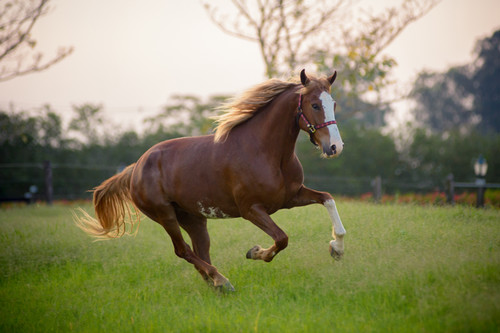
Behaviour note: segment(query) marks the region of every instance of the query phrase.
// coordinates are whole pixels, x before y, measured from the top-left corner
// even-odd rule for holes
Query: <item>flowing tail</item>
[[[75,216],[75,221],[78,227],[90,235],[102,240],[103,239],[119,238],[125,234],[131,234],[136,233],[138,229],[138,224],[135,232],[133,232],[135,224],[141,221],[138,211],[134,206],[134,214],[128,204],[131,203],[130,186],[130,182],[135,163],[125,168],[122,172],[111,177],[95,188],[93,192],[93,203],[95,210],[96,218],[92,217],[82,209],[79,209],[83,216],[79,217]],[[127,231],[127,224],[129,224],[130,231]]]

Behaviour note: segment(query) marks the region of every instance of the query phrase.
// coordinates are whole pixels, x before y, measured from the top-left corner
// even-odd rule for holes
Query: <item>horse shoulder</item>
[[[299,191],[303,184],[304,178],[303,168],[297,156],[294,153],[289,162],[285,164],[282,170],[283,174],[283,178],[287,194],[287,198],[293,197]]]

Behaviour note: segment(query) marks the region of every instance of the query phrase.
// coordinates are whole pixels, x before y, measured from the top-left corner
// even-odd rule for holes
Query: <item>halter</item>
[[[317,146],[317,145],[313,138],[313,134],[319,129],[337,123],[335,120],[330,121],[316,125],[311,124],[308,120],[304,114],[302,110],[302,96],[303,95],[299,94],[298,111],[299,111],[297,115],[296,121],[298,126],[299,120],[299,118],[303,120],[306,124],[310,137],[310,141],[315,145]]]

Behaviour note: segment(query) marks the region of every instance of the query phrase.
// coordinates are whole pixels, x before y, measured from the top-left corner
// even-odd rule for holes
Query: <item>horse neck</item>
[[[266,152],[272,158],[282,161],[291,158],[294,153],[296,143],[299,132],[299,128],[296,124],[296,119],[298,103],[298,97],[293,88],[284,92],[280,95],[272,102],[257,114],[251,122],[253,127],[252,134],[261,152]]]

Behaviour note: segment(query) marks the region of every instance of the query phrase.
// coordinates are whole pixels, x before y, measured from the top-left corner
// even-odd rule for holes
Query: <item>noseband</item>
[[[306,124],[310,138],[310,140],[316,147],[317,145],[313,138],[313,134],[317,131],[315,130],[337,123],[335,120],[330,121],[316,125],[310,123],[304,114],[302,108],[302,96],[300,93],[299,98],[298,107],[298,111],[299,111],[297,115],[296,120],[297,125],[299,125],[299,119],[302,119]]]

